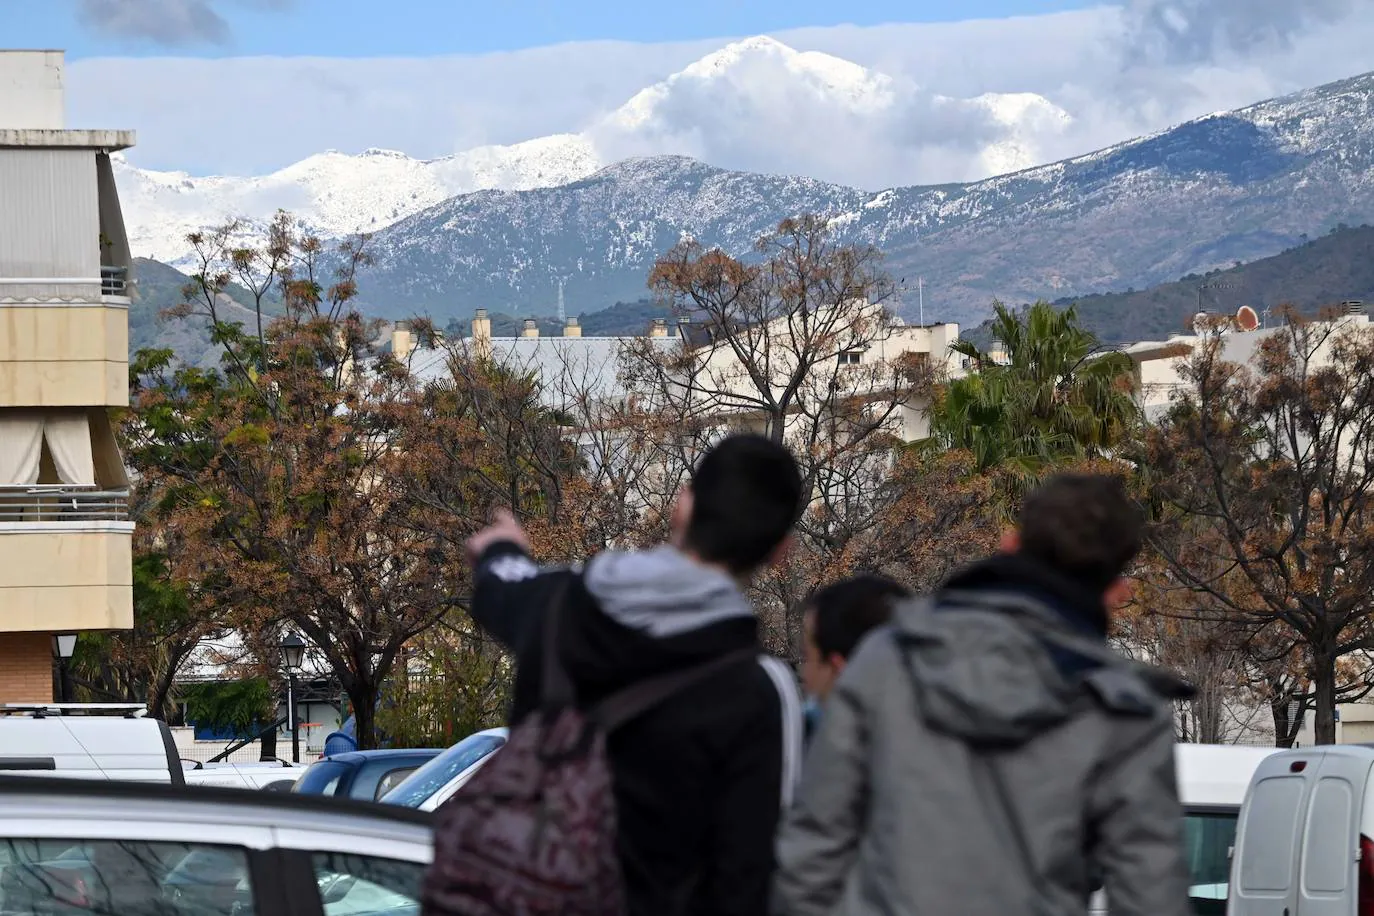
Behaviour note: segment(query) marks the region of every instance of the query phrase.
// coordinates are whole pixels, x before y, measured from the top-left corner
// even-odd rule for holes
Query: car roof
[[[377,749],[354,751],[348,751],[321,758],[325,760],[331,760],[349,763],[362,763],[372,760],[394,758],[436,756],[445,749],[439,748],[414,748],[410,749]]]
[[[0,776],[0,825],[7,814],[19,809],[38,809],[53,817],[97,816],[100,810],[125,813],[111,816],[130,818],[130,811],[149,817],[202,818],[208,823],[230,821],[276,827],[342,827],[344,822],[366,823],[374,829],[429,830],[432,826],[432,814],[403,807],[353,799],[214,786],[178,786],[128,781],[26,776]]]

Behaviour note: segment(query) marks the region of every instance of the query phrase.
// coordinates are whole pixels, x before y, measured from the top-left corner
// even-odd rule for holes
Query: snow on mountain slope
[[[947,181],[1026,168],[1041,161],[1040,141],[1062,128],[1070,116],[1041,96],[1024,94],[948,99],[825,53],[797,51],[769,37],[756,37],[732,43],[636,95],[577,134],[553,135],[507,146],[487,146],[432,160],[416,160],[402,153],[374,148],[356,156],[332,151],[313,156],[268,175],[194,177],[185,173],[142,170],[120,160],[117,176],[135,253],[188,267],[187,234],[238,217],[246,223],[246,240],[254,242],[277,209],[288,209],[319,235],[330,237],[380,229],[456,195],[487,189],[513,191],[559,186],[588,177],[610,162],[640,156],[685,155],[742,170],[809,174],[856,185]],[[919,131],[923,123],[939,123],[939,130]]]
[[[509,146],[486,146],[436,160],[417,160],[395,151],[370,149],[357,156],[329,150],[262,177],[193,177],[183,172],[161,172],[135,168],[121,158],[116,160],[116,174],[132,247],[136,254],[183,266],[190,250],[185,235],[235,217],[244,220],[251,240],[279,208],[289,210],[321,236],[334,237],[378,229],[457,194],[490,188],[517,190],[562,184],[592,174],[601,164],[587,140],[580,135],[556,135]]]

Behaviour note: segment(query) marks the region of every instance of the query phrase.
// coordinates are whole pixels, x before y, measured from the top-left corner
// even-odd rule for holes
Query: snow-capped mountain
[[[379,232],[371,244],[376,263],[361,280],[365,302],[388,315],[466,316],[477,306],[527,314],[552,313],[561,279],[571,312],[644,296],[646,275],[656,256],[686,236],[744,254],[755,237],[783,217],[809,210],[830,214],[845,238],[882,247],[895,276],[925,279],[926,315],[967,323],[984,317],[994,296],[1011,301],[1149,284],[1274,253],[1341,223],[1360,224],[1374,218],[1374,73],[1194,122],[1088,155],[974,183],[890,189],[876,194],[806,179],[726,171],[680,157],[653,157],[624,161],[567,186],[514,192],[486,191],[450,199]]]
[[[553,187],[584,179],[613,162],[634,156],[684,155],[736,169],[812,175],[868,187],[890,176],[933,182],[998,174],[1040,163],[1042,143],[1064,129],[1070,116],[1043,97],[1029,94],[987,95],[968,100],[944,97],[827,54],[797,51],[771,38],[759,37],[733,43],[634,95],[619,108],[594,119],[580,133],[549,136],[507,146],[487,146],[432,160],[413,159],[400,152],[372,149],[356,156],[330,150],[261,177],[194,177],[186,173],[142,170],[120,160],[117,176],[134,253],[188,267],[186,234],[236,217],[244,221],[251,242],[278,208],[289,210],[325,237],[379,230],[456,195],[488,189],[514,191]],[[923,138],[921,152],[895,141],[926,123],[941,124],[940,142]]]
[[[562,184],[589,175],[602,165],[590,143],[581,135],[556,135],[509,146],[485,146],[440,159],[419,161],[397,151],[370,149],[356,156],[329,150],[262,177],[193,177],[184,172],[140,170],[118,156],[115,161],[117,180],[134,253],[176,265],[187,266],[187,234],[237,218],[245,222],[248,241],[259,241],[263,228],[279,208],[289,210],[324,238],[373,231],[455,195],[488,188],[517,190]]]

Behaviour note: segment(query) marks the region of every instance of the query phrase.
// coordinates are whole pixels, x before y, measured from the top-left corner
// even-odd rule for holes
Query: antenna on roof
[[[921,327],[925,327],[924,316],[923,293],[923,277],[918,277],[918,291],[919,313],[919,323]]]

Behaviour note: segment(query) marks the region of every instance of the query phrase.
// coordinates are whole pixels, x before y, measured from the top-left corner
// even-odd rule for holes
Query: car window
[[[1191,875],[1190,896],[1195,914],[1221,914],[1225,912],[1230,872],[1230,850],[1234,843],[1237,827],[1237,813],[1201,813],[1189,812],[1185,818],[1185,850]]]
[[[336,794],[340,781],[350,768],[340,762],[326,759],[312,764],[296,782],[292,789],[296,793],[332,796]]]
[[[0,839],[0,914],[50,914],[54,916],[253,916],[254,904],[246,851],[240,848],[178,843],[104,840],[44,840]]]
[[[414,916],[419,912],[420,886],[426,866],[419,863],[341,853],[317,853],[311,856],[325,916]]]
[[[405,767],[391,770],[382,777],[374,794],[374,800],[379,800],[388,792],[402,782],[418,768],[416,767]]]
[[[478,733],[470,736],[437,756],[420,767],[381,800],[386,802],[417,808],[455,777],[484,757],[500,748],[505,742],[504,738],[498,735]]]

